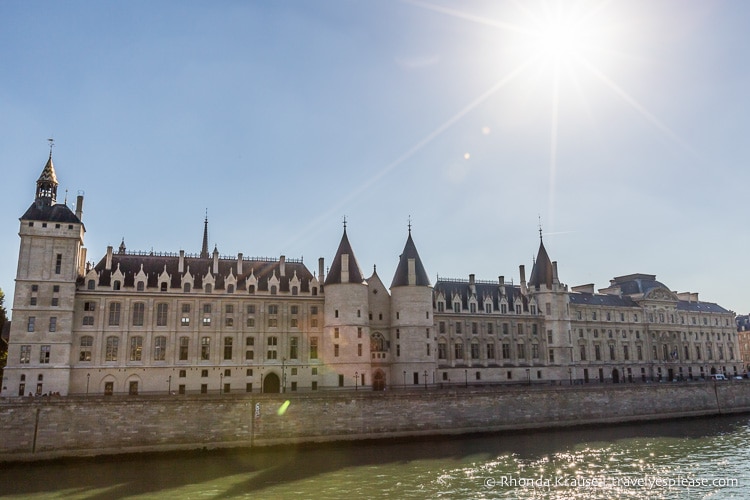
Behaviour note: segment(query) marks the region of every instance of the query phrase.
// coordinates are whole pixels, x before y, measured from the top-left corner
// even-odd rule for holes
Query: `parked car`
[[[722,380],[724,381],[729,380],[722,374],[712,374],[711,377],[712,380],[716,380],[717,381]]]

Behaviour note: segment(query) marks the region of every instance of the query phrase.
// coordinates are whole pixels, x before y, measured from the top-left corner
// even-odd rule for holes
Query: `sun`
[[[570,19],[560,18],[546,20],[538,30],[536,36],[532,37],[531,43],[534,50],[542,57],[546,59],[550,59],[556,62],[568,62],[578,57],[585,52],[586,46],[586,38],[582,32],[580,26]]]

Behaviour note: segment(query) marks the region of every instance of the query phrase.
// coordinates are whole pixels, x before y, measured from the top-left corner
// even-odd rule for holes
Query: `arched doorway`
[[[617,369],[613,369],[612,372],[612,379],[613,383],[619,383],[620,379],[619,375],[619,371]]]
[[[372,385],[374,391],[381,391],[385,390],[386,380],[385,375],[382,370],[378,370],[374,373],[373,380],[373,387]]]
[[[712,367],[710,371],[711,375],[713,375],[717,373],[716,368],[714,367]]]
[[[274,373],[268,373],[265,377],[263,383],[263,393],[280,393],[280,380],[278,376]]]

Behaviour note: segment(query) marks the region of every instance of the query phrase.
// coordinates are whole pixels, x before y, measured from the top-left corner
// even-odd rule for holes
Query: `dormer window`
[[[119,280],[115,280],[113,284],[113,290],[120,290],[121,288],[121,283]]]
[[[233,294],[234,292],[234,285],[231,284],[227,286],[227,293],[229,294]]]
[[[183,285],[183,289],[184,293],[189,293],[191,290],[191,285],[190,283],[186,283]]]
[[[137,291],[141,292],[144,291],[145,287],[145,285],[143,281],[139,281],[137,284]]]
[[[160,289],[162,292],[166,292],[167,290],[167,284],[166,282],[162,282],[160,288]]]

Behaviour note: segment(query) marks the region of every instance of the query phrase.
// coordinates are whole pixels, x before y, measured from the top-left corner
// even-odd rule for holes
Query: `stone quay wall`
[[[746,412],[750,412],[750,381],[599,385],[565,387],[529,386],[404,390],[381,392],[357,391],[293,394],[117,396],[30,398],[12,398],[0,400],[0,461],[24,461],[66,457],[145,452],[238,447],[256,447],[330,441],[398,438],[601,424]]]

